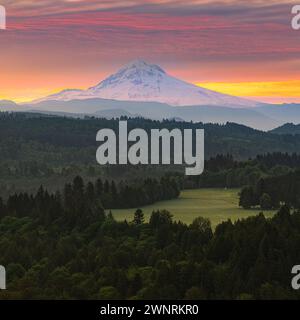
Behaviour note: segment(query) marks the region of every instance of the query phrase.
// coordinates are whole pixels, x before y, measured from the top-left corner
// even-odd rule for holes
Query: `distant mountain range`
[[[260,103],[207,90],[172,77],[158,66],[149,64],[143,61],[136,61],[129,64],[97,85],[86,90],[67,90],[30,103],[19,105],[11,101],[0,101],[0,111],[19,111],[36,112],[76,117],[92,116],[100,118],[116,118],[121,116],[134,117],[141,117],[158,120],[171,119],[208,123],[220,123],[233,122],[262,130],[270,130],[287,123],[300,124],[300,105],[296,104],[270,105]]]
[[[121,116],[134,117],[140,116],[146,118],[158,120],[167,119],[181,119],[184,121],[190,121],[208,123],[220,123],[233,122],[261,130],[271,130],[286,123],[292,123],[296,124],[300,123],[300,105],[271,105],[254,108],[237,109],[213,106],[197,106],[173,107],[166,104],[151,102],[134,102],[99,99],[87,99],[85,100],[57,101],[46,101],[34,104],[18,105],[12,102],[4,101],[0,101],[0,111],[21,111],[47,113],[53,115],[62,115],[72,117],[83,117],[87,115],[102,118],[117,118]]]

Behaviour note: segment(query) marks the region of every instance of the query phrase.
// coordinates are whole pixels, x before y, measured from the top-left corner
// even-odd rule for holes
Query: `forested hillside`
[[[141,177],[152,177],[160,179],[167,171],[172,175],[183,174],[183,168],[176,166],[99,166],[96,161],[96,151],[98,146],[96,142],[96,134],[100,128],[112,128],[118,130],[118,120],[111,120],[91,118],[81,119],[75,119],[29,113],[0,113],[0,193],[2,197],[6,197],[15,192],[29,191],[35,193],[41,184],[53,191],[72,181],[76,175],[80,175],[86,180],[94,181],[97,177],[116,181],[137,179]],[[284,162],[286,156],[291,157],[292,153],[300,151],[300,141],[297,136],[287,135],[280,135],[259,131],[240,125],[229,123],[222,125],[169,121],[160,122],[137,118],[131,119],[123,118],[129,122],[129,129],[138,127],[148,130],[152,128],[205,128],[205,153],[206,161],[204,174],[190,181],[186,179],[185,187],[240,187],[254,183],[262,176],[287,172],[292,164],[293,158],[288,163]],[[247,161],[250,157],[254,159],[259,154],[266,155],[268,151],[282,156],[272,157],[273,164],[277,163],[277,168],[269,165],[265,166],[262,161]],[[219,168],[213,168],[217,164]]]
[[[95,161],[96,133],[103,128],[113,128],[117,133],[119,120],[111,120],[91,118],[81,119],[76,119],[17,113],[0,113],[0,120],[1,154],[0,160],[33,160],[40,161],[48,158],[47,164],[58,164],[62,165],[68,163],[90,164]],[[179,122],[167,120],[162,122],[137,118],[128,120],[128,129],[142,128],[148,131],[155,128],[164,128],[171,129],[176,128],[185,129],[189,128],[196,129],[205,128],[206,158],[220,154],[230,154],[237,160],[245,159],[269,152],[297,152],[300,148],[299,138],[288,135],[281,136],[252,129],[238,124],[228,123],[223,125],[196,123]]]
[[[281,126],[270,131],[271,133],[280,134],[300,135],[300,124],[296,125],[292,123],[288,123]]]

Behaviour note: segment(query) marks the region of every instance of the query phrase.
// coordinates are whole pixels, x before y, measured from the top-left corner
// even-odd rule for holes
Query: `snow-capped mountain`
[[[241,108],[259,106],[258,102],[253,101],[208,90],[186,82],[169,75],[161,68],[157,65],[149,64],[141,60],[138,60],[130,63],[97,85],[86,90],[65,90],[61,92],[36,101],[37,102],[53,100],[62,101],[68,101],[76,99],[86,99],[97,98],[127,101],[156,102],[165,103],[174,106],[209,105]]]

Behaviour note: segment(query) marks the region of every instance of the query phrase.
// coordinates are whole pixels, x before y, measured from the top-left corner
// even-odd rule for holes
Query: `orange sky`
[[[94,85],[129,61],[140,58],[160,65],[168,72],[177,77],[213,90],[269,102],[300,102],[300,31],[292,30],[290,25],[292,1],[271,1],[265,2],[254,0],[249,2],[236,0],[218,1],[182,0],[156,1],[114,0],[110,1],[24,0],[15,1],[1,0],[1,4],[6,5],[8,30],[0,32],[0,99],[11,99],[19,102],[32,100],[66,88],[85,88]]]

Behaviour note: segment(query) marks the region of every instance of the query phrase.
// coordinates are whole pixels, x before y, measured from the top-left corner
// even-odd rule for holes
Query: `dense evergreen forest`
[[[72,210],[81,211],[81,207],[77,203],[89,203],[89,211],[100,206],[106,209],[125,208],[129,208],[148,205],[159,201],[177,198],[180,194],[180,189],[179,182],[173,177],[164,177],[159,180],[149,178],[134,184],[129,184],[123,181],[118,184],[112,181],[97,179],[95,183],[89,182],[85,184],[82,178],[77,176],[72,183],[65,184],[62,194],[59,190],[54,194],[50,193],[41,186],[35,196],[27,193],[26,192],[9,196],[6,202],[7,206],[3,206],[4,201],[0,198],[0,216],[12,213],[14,213],[19,217],[25,216],[30,212],[39,211],[41,215],[49,209],[50,211],[63,206],[67,212]],[[80,215],[86,215],[82,211]]]
[[[0,164],[4,161],[30,161],[35,160],[36,164],[46,163],[50,166],[70,164],[90,165],[95,164],[96,133],[102,128],[111,128],[117,132],[119,119],[112,120],[93,118],[79,119],[45,116],[28,113],[0,113],[0,146],[2,151],[0,155]],[[121,120],[128,120],[128,130],[135,128],[141,128],[147,131],[156,128],[160,129],[164,128],[171,129],[175,128],[184,129],[205,129],[206,150],[205,154],[207,159],[218,154],[230,154],[237,160],[246,160],[250,157],[254,157],[258,154],[264,154],[270,152],[297,152],[300,148],[300,141],[298,135],[279,135],[256,130],[238,124],[228,123],[224,125],[180,122],[171,120],[159,121],[148,120],[140,118],[129,119],[125,117]]]
[[[250,185],[254,185],[263,179],[280,176],[288,174],[293,174],[300,166],[300,155],[295,153],[291,154],[277,152],[279,153],[268,153],[263,155],[259,155],[252,159],[245,161],[235,161],[231,155],[218,155],[205,161],[205,170],[203,174],[199,176],[189,177],[184,177],[184,188],[235,188],[239,188]]]
[[[143,166],[98,166],[95,159],[97,131],[102,128],[118,129],[118,120],[111,120],[91,118],[79,119],[46,116],[30,113],[0,113],[0,264],[6,266],[8,291],[0,291],[0,298],[11,299],[300,299],[299,293],[291,289],[291,267],[300,263],[300,154],[300,135],[266,133],[231,123],[223,125],[179,122],[168,120],[161,122],[136,118],[128,119],[129,129],[138,127],[147,130],[154,128],[204,128],[206,145],[205,173],[195,177],[185,176],[181,167]],[[164,210],[154,211],[146,224],[141,210],[132,211],[132,221],[117,222],[108,209],[140,207],[157,201],[177,198],[183,188],[242,188],[240,195],[240,205],[245,208],[260,207],[264,210],[274,208],[279,212],[271,219],[266,219],[263,214],[235,222],[227,221],[219,225],[213,230],[209,220],[199,217],[190,225],[172,219],[172,213]]]
[[[240,194],[240,205],[245,208],[249,208],[254,207],[260,205],[262,209],[279,208],[282,203],[288,204],[289,206],[300,209],[300,169],[288,173],[288,174],[271,177],[263,178],[259,179],[255,185],[250,185],[243,188]]]
[[[200,217],[195,219],[191,225],[173,221],[172,214],[166,211],[154,211],[148,224],[144,222],[142,209],[132,214],[132,221],[117,222],[111,214],[106,214],[100,201],[91,201],[84,194],[81,178],[77,178],[71,188],[66,188],[65,195],[49,194],[41,188],[35,196],[11,197],[7,203],[1,201],[0,239],[1,263],[6,266],[8,290],[0,292],[0,299],[296,299],[300,298],[299,292],[291,289],[291,268],[300,262],[300,211],[291,212],[288,206],[282,206],[276,215],[271,219],[266,219],[263,214],[233,223],[229,221],[220,224],[213,233],[209,220]]]

